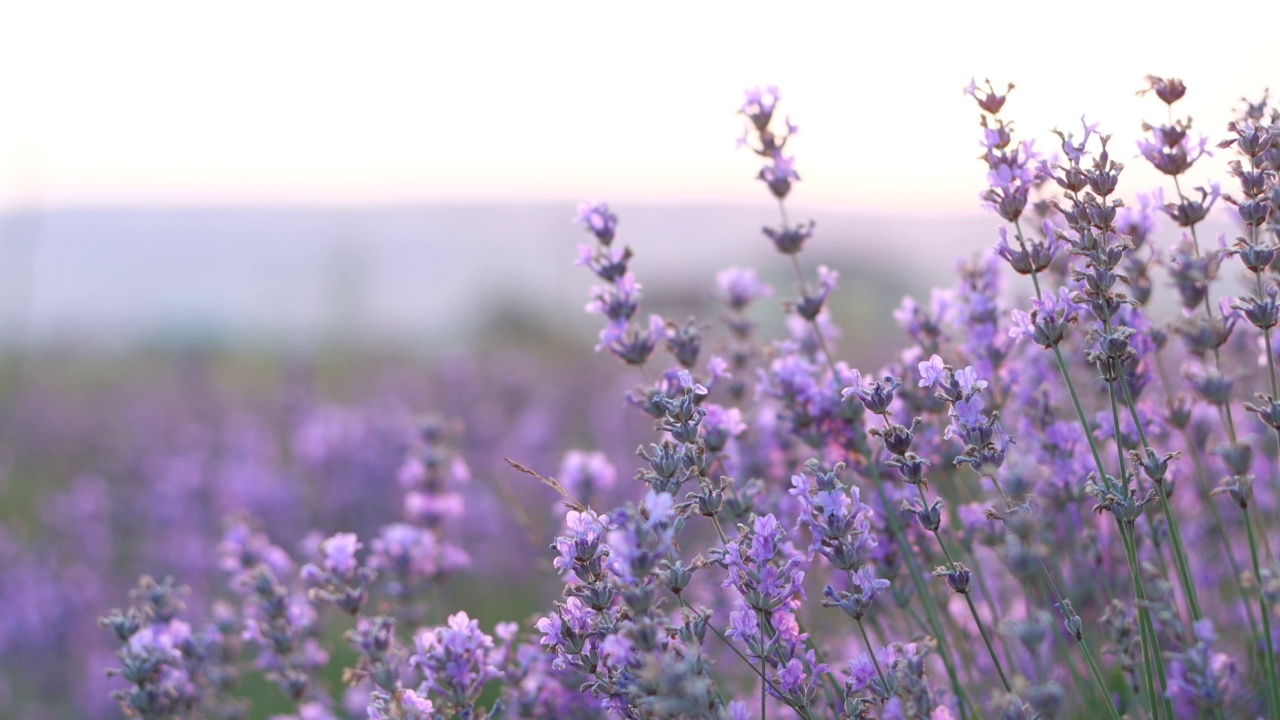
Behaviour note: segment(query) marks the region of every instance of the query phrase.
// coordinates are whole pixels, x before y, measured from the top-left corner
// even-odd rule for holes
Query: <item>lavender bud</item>
[[[1265,289],[1265,298],[1260,298],[1250,295],[1239,298],[1230,304],[1231,309],[1240,311],[1248,322],[1259,329],[1264,330],[1276,326],[1280,316],[1280,304],[1277,300],[1278,290],[1274,284]]]
[[[966,594],[970,591],[971,571],[962,563],[954,562],[950,568],[943,566],[937,567],[933,573],[933,577],[944,577],[948,586],[954,592],[960,594]]]
[[[922,527],[930,532],[937,532],[941,522],[941,500],[935,499],[933,503],[927,507],[918,497],[903,501],[901,509],[914,513]]]
[[[666,329],[666,347],[675,356],[678,363],[687,369],[691,369],[696,365],[701,346],[701,331],[695,320],[691,318],[681,327],[668,322]]]
[[[1157,484],[1163,484],[1169,461],[1180,456],[1181,451],[1170,452],[1158,457],[1152,450],[1144,459],[1137,451],[1131,451],[1130,456],[1133,462],[1142,468],[1145,474]]]
[[[693,573],[693,568],[684,567],[681,561],[678,560],[674,563],[667,561],[662,561],[665,568],[663,575],[664,581],[674,594],[680,594],[690,581]]]
[[[1265,270],[1275,261],[1277,254],[1277,246],[1268,244],[1261,245],[1241,237],[1237,241],[1229,253],[1240,257],[1246,268],[1255,273],[1261,273]]]
[[[1277,402],[1271,395],[1258,393],[1255,397],[1263,402],[1260,404],[1244,403],[1244,406],[1247,411],[1257,414],[1262,421],[1269,426],[1275,429],[1280,429],[1280,402]]]
[[[1186,319],[1174,327],[1175,331],[1183,340],[1189,352],[1197,356],[1202,357],[1225,344],[1230,337],[1236,321],[1235,314],[1230,318],[1208,317],[1204,315],[1199,315],[1191,319]]]
[[[1179,393],[1170,402],[1165,417],[1166,422],[1172,427],[1179,429],[1185,429],[1191,421],[1192,411],[1192,407],[1190,399],[1183,394]],[[1248,405],[1246,402],[1246,410]]]
[[[604,246],[609,246],[615,236],[618,219],[616,215],[611,212],[607,204],[603,203],[595,204],[587,202],[579,204],[574,222],[583,224],[598,240]]]
[[[1079,616],[1072,613],[1064,621],[1064,627],[1070,634],[1078,640],[1082,639],[1082,621]]]
[[[812,235],[815,222],[811,220],[808,224],[800,224],[793,227],[784,227],[780,230],[769,227],[763,227],[763,232],[774,244],[777,250],[784,255],[794,255],[802,250],[806,242]]]
[[[925,483],[925,475],[927,467],[931,464],[928,460],[911,451],[904,455],[891,457],[886,463],[889,467],[895,467],[904,481],[909,484],[916,485]]]
[[[1247,508],[1253,494],[1254,477],[1250,475],[1236,475],[1222,479],[1217,487],[1210,492],[1210,496],[1227,495],[1242,509]]]
[[[1172,105],[1184,96],[1187,87],[1179,78],[1161,78],[1150,74],[1146,79],[1151,87],[1138,92],[1142,94],[1149,91],[1154,91],[1159,99],[1168,105]]]
[[[765,182],[771,192],[777,199],[782,200],[789,194],[792,184],[792,180],[800,181],[800,177],[794,169],[794,158],[784,156],[780,148],[772,154],[772,164],[764,166],[758,173],[757,178]]]
[[[1194,391],[1206,402],[1215,406],[1223,406],[1229,403],[1234,380],[1218,372],[1216,368],[1188,366],[1183,373]]]
[[[914,418],[911,428],[895,423],[888,424],[883,428],[875,428],[870,431],[871,434],[880,437],[884,443],[887,450],[893,455],[904,455],[909,451],[914,439],[914,430],[920,422],[920,418]]]
[[[1241,438],[1241,442],[1219,445],[1210,452],[1220,457],[1230,472],[1236,475],[1244,475],[1248,473],[1252,462],[1252,447],[1244,442],[1250,438]]]

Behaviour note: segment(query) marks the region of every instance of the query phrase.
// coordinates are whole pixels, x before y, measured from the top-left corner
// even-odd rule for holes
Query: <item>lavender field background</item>
[[[1280,12],[1262,7],[1191,15],[1095,1],[1001,12],[944,2],[900,6],[646,3],[275,3],[51,2],[0,6],[0,277],[0,718],[358,720],[712,719],[717,720],[1253,720],[1280,717],[1280,338],[1280,115],[1273,51],[1256,30],[1280,26]]]
[[[580,231],[571,225],[573,203],[527,206],[473,205],[349,210],[296,208],[72,209],[5,216],[6,295],[0,392],[3,402],[0,487],[1,592],[5,600],[3,696],[11,717],[116,717],[104,669],[113,663],[114,639],[95,624],[99,614],[122,603],[140,574],[173,575],[202,597],[226,583],[214,555],[227,519],[243,513],[259,518],[281,547],[296,547],[316,527],[370,534],[400,511],[396,477],[421,417],[449,418],[463,428],[459,454],[472,469],[466,513],[484,522],[458,522],[450,531],[476,561],[439,602],[496,621],[531,613],[555,595],[546,548],[559,521],[555,494],[509,468],[503,456],[555,473],[567,451],[602,450],[624,475],[614,496],[628,498],[625,473],[647,422],[624,412],[622,396],[633,380],[591,352],[596,335],[581,307],[590,283],[571,265]],[[982,253],[990,220],[976,214],[938,218],[824,215],[827,262],[846,268],[850,295],[833,303],[833,312],[877,335],[898,335],[889,313],[905,293],[923,294],[953,273],[953,259]],[[712,305],[708,283],[728,257],[768,258],[756,229],[771,213],[754,207],[640,205],[628,218],[645,266],[663,269],[660,282],[650,284],[653,307],[664,312],[706,314]],[[849,348],[869,364],[889,360],[890,346],[877,343]],[[496,582],[521,601],[485,601]],[[781,307],[762,309],[765,327],[781,327]],[[281,699],[263,690],[258,707],[288,709]],[[521,528],[510,497],[518,498],[531,526]]]

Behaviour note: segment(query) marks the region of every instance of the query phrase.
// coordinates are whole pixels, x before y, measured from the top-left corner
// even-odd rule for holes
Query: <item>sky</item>
[[[1129,160],[1143,119],[1163,120],[1164,108],[1153,96],[1136,97],[1148,73],[1183,77],[1190,91],[1178,108],[1216,141],[1243,95],[1254,98],[1280,77],[1266,43],[1247,39],[1247,27],[1276,26],[1280,11],[1251,6],[1246,24],[1229,12],[1139,11],[1137,3],[1099,2],[1048,3],[460,2],[50,2],[0,2],[0,207],[262,204],[368,205],[411,202],[533,202],[605,199],[618,203],[760,202],[756,159],[734,147],[744,120],[736,114],[745,86],[776,84],[784,97],[779,111],[800,126],[793,145],[802,181],[793,198],[803,205],[869,212],[939,214],[974,211],[984,178],[977,156],[978,110],[960,91],[974,77],[1018,84],[1005,110],[1019,132],[1048,148],[1051,128],[1077,126],[1082,113],[1116,136],[1116,155]],[[1161,182],[1135,158],[1125,179],[1134,190]],[[1209,163],[1192,171],[1192,185],[1220,172]]]

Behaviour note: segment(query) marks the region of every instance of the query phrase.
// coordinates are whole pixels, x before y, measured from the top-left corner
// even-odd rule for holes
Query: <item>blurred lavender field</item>
[[[430,415],[457,422],[460,455],[471,469],[467,517],[488,518],[449,529],[475,561],[474,569],[451,585],[442,607],[467,607],[478,618],[504,619],[529,614],[557,591],[544,550],[558,526],[554,494],[508,468],[504,456],[553,473],[570,448],[597,448],[624,469],[647,422],[621,410],[623,392],[633,380],[590,351],[595,341],[590,318],[580,312],[587,283],[569,261],[579,233],[569,225],[570,206],[438,206],[345,210],[305,208],[217,209],[87,209],[13,214],[3,219],[0,381],[0,597],[8,610],[0,621],[0,699],[20,717],[117,717],[103,670],[115,660],[112,639],[93,623],[105,608],[119,605],[140,574],[172,575],[191,588],[194,615],[223,582],[213,553],[228,518],[251,514],[283,548],[299,547],[308,529],[350,530],[365,538],[400,513],[399,470],[421,416]],[[870,218],[824,213],[822,256],[843,267],[851,281],[832,312],[854,325],[892,333],[889,311],[907,291],[918,294],[950,275],[953,259],[984,246],[992,224],[988,218]],[[770,215],[758,208],[649,206],[634,209],[627,220],[655,310],[706,315],[710,298],[688,295],[726,265],[768,256],[757,229]],[[849,353],[872,364],[889,358],[885,346],[851,347]],[[497,577],[513,591],[496,604],[486,589]],[[777,303],[762,312],[763,323],[782,323]]]
[[[0,603],[0,699],[18,718],[119,717],[103,668],[115,663],[116,642],[93,621],[107,608],[121,605],[140,574],[171,575],[191,588],[190,615],[203,617],[226,583],[215,551],[231,519],[248,517],[277,544],[306,558],[323,534],[347,530],[367,539],[403,512],[403,488],[397,479],[423,416],[439,417],[452,427],[454,448],[469,469],[464,517],[447,524],[447,536],[473,559],[469,570],[436,592],[437,624],[450,608],[463,608],[483,622],[529,618],[560,590],[545,549],[561,525],[555,493],[508,467],[505,456],[543,472],[560,474],[565,453],[578,448],[602,451],[623,476],[598,497],[604,508],[633,498],[634,441],[652,431],[642,414],[623,410],[625,390],[639,379],[592,352],[595,322],[580,311],[589,281],[570,262],[581,232],[569,225],[569,204],[520,206],[472,205],[330,210],[295,208],[157,210],[81,209],[5,217],[0,373]],[[852,335],[841,354],[862,367],[891,363],[903,337],[891,314],[905,294],[921,297],[953,281],[955,261],[989,254],[995,222],[990,216],[870,217],[824,212],[812,260],[841,268],[844,286],[828,310]],[[778,288],[790,282],[757,230],[773,216],[767,208],[641,206],[626,212],[627,238],[640,253],[633,265],[646,284],[647,308],[671,318],[717,313],[706,290],[718,269],[757,262]],[[274,688],[246,684],[256,717],[292,709]],[[784,312],[772,300],[758,314],[766,334],[779,334]],[[1026,296],[1031,289],[1015,283],[1010,295]],[[329,686],[341,687],[334,661]]]

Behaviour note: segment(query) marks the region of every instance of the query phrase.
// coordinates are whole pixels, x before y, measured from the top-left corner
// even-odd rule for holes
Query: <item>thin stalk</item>
[[[1267,363],[1270,392],[1272,399],[1277,399],[1277,378],[1274,357],[1273,357],[1270,326],[1263,329],[1264,341],[1264,353]],[[1267,524],[1265,514],[1260,519],[1262,530],[1264,552],[1268,558],[1271,558],[1270,544],[1267,540]],[[1264,294],[1261,272],[1256,272],[1255,279],[1258,299],[1262,300]],[[1274,429],[1276,437],[1276,462],[1280,465],[1280,427]],[[1257,240],[1257,225],[1250,226],[1252,238],[1255,244]]]
[[[716,682],[713,687],[721,706],[727,708],[727,703],[719,687],[719,683]],[[697,613],[692,610],[680,594],[672,592],[674,593],[682,609],[687,612],[693,612],[696,617]],[[708,617],[707,626],[712,627]]]
[[[899,545],[903,558],[907,564],[909,574],[917,595],[921,600],[930,627],[939,645],[939,654],[942,659],[958,701],[958,707],[962,716],[967,718],[966,702],[970,702],[958,678],[951,655],[949,644],[938,620],[930,594],[920,575],[920,571],[898,518],[889,501],[883,482],[865,439],[858,433],[857,438],[857,450],[866,458],[867,470],[884,508],[887,522],[894,541]]]
[[[1136,543],[1131,532],[1132,526],[1119,520],[1121,534],[1133,584],[1134,584],[1141,638],[1143,648],[1144,676],[1151,717],[1155,720],[1159,720],[1160,716],[1158,701],[1155,687],[1150,648],[1155,642],[1149,638],[1149,633],[1154,635],[1154,629],[1151,624],[1137,563]],[[1171,712],[1168,720],[1174,720]]]
[[[768,679],[766,675],[758,672],[751,662],[749,658],[742,653],[723,633],[709,621],[706,626],[731,650],[753,671],[760,675],[762,682],[766,684],[781,696],[780,690],[772,680]],[[794,708],[801,716],[807,720],[814,720],[811,713],[807,708],[801,707],[799,708]],[[681,604],[684,604],[682,597]]]
[[[1146,630],[1150,623],[1149,612],[1141,606],[1145,601],[1145,594],[1142,588],[1140,571],[1137,565],[1136,546],[1129,553],[1129,544],[1126,539],[1126,558],[1135,587],[1135,597],[1140,601],[1138,608],[1142,633],[1146,678],[1153,720],[1159,719],[1154,691],[1149,644],[1156,644],[1153,627],[1150,639]],[[1081,404],[1078,395],[1059,345],[1053,345],[1052,350],[1068,390],[1095,463],[1100,482],[1106,483],[1105,467]],[[1110,391],[1117,449],[1120,465],[1119,473],[1127,489],[1127,481],[1124,466],[1123,450],[1119,441],[1120,433],[1118,415],[1116,410],[1114,388]],[[1081,639],[1081,645],[1098,682],[1104,691],[1104,697],[1109,697],[1094,660]],[[1038,299],[1044,299],[1034,267],[1031,273]],[[1019,222],[1015,221],[1015,232],[1021,247],[1026,248]],[[1127,537],[1123,524],[1116,518],[1123,538]],[[1046,577],[1049,570],[1045,567]]]
[[[1055,643],[1055,659],[1066,666],[1072,677],[1072,684],[1084,710],[1090,713],[1096,712],[1096,708],[1099,704],[1095,688],[1084,680],[1075,664],[1071,661],[1068,653],[1063,645]],[[1113,718],[1113,720],[1119,720],[1119,718]]]
[[[975,579],[982,594],[987,599],[993,615],[993,621],[998,628],[1002,622],[997,599],[991,592],[985,580],[985,575],[976,556],[976,548],[969,548],[969,554],[974,563],[972,570]],[[1006,662],[1012,667],[1016,667],[1009,644],[1001,642]]]
[[[989,654],[994,664],[1004,686],[1007,692],[1012,693],[1012,689],[981,620],[976,608],[969,593],[964,591],[962,594],[965,599]]]
[[[1100,453],[1095,442],[1082,408],[1075,386],[1069,374],[1068,368],[1059,346],[1055,344],[1052,348],[1061,374],[1070,394],[1076,414],[1086,438],[1098,472],[1100,481],[1105,478],[1105,472]],[[1038,275],[1033,266],[1031,276],[1038,300],[1043,300],[1043,294],[1038,279]],[[1025,242],[1019,221],[1014,221],[1015,234],[1021,248],[1025,250]]]
[[[833,377],[838,383],[839,379],[839,374],[836,370],[834,357],[829,348],[824,335],[817,323],[816,318],[811,322],[820,349],[833,373]],[[807,294],[808,289],[807,282],[795,254],[791,254],[790,257],[797,279],[801,286],[802,294]]]
[[[1097,664],[1084,639],[1081,636],[1078,640],[1082,653],[1086,660],[1096,683],[1103,691],[1102,701],[1106,706],[1113,720],[1122,720],[1114,703],[1111,701],[1109,692],[1107,692],[1105,683]]]
[[[1121,720],[1117,710],[1110,699],[1110,692],[1091,652],[1083,636],[1083,629],[1079,634],[1075,636],[1082,653],[1089,665],[1095,681],[1101,692],[1103,701],[1107,706],[1114,720]],[[1063,609],[1064,613],[1068,605],[1066,596],[1059,589],[1053,578],[1048,566],[1041,557],[1040,563],[1053,598],[1058,607]]]
[[[888,693],[888,685],[885,676],[879,663],[873,646],[870,640],[861,618],[856,621],[868,653],[872,660],[884,692]]]
[[[816,662],[820,665],[826,665],[823,654],[817,644],[813,639],[812,634],[808,633],[800,619],[796,617],[797,628],[801,634],[807,636],[806,643],[810,649],[814,652]],[[841,692],[835,681],[833,674],[829,671],[825,674],[829,689],[834,693],[835,700],[841,696]]]
[[[1264,350],[1267,362],[1270,390],[1273,398],[1277,397],[1277,380],[1274,357],[1272,353],[1271,334],[1271,327],[1263,328],[1265,346]],[[1263,299],[1264,292],[1261,273],[1255,273],[1256,287],[1259,300]],[[1277,434],[1280,435],[1280,429],[1277,429]]]
[[[967,589],[960,593],[964,596],[978,630],[996,669],[1005,688],[1006,692],[1013,693],[1012,688],[1006,676],[1001,663],[994,649],[977,610]],[[957,565],[942,539],[937,529],[932,529],[932,533],[937,541],[949,565],[953,568]],[[928,502],[922,486],[918,484],[916,486],[922,501],[927,508]]]
[[[758,619],[760,630],[762,651],[759,658],[760,668],[759,673],[762,678],[766,678],[766,661],[763,649],[765,645],[764,641],[765,621],[763,611],[759,611],[759,619]],[[767,699],[766,685],[762,682],[760,697],[760,714],[761,720],[767,720],[766,709],[766,697]]]
[[[1127,537],[1126,546],[1126,558],[1134,585],[1135,603],[1137,607],[1142,634],[1143,653],[1149,692],[1154,693],[1152,682],[1152,666],[1154,657],[1154,666],[1160,677],[1162,692],[1168,689],[1163,666],[1160,656],[1159,641],[1150,617],[1150,612],[1146,605],[1145,593],[1137,551],[1137,535],[1132,521],[1122,521],[1117,516],[1117,521],[1121,526],[1121,532]],[[1114,383],[1108,383],[1108,392],[1111,408],[1119,471],[1125,496],[1128,497],[1129,485],[1129,474],[1126,470],[1123,446],[1120,441],[1121,432],[1117,400]],[[1171,702],[1165,696],[1165,702],[1169,720],[1173,720]],[[1156,696],[1152,693],[1151,702],[1153,710],[1157,701]]]
[[[920,617],[919,613],[910,604],[906,604],[903,608],[915,625],[921,632],[926,634],[930,632],[930,628],[924,619]]]
[[[1271,717],[1280,717],[1280,685],[1277,677],[1276,664],[1271,628],[1270,615],[1266,600],[1261,588],[1262,581],[1258,557],[1257,544],[1248,507],[1243,505],[1242,513],[1249,542],[1251,558],[1255,580],[1259,585],[1259,603],[1264,633],[1265,667],[1267,678],[1265,685]]]
[[[1099,474],[1099,480],[1102,481],[1105,477],[1105,471],[1101,456],[1085,415],[1073,382],[1071,378],[1064,358],[1059,347],[1055,345],[1052,349],[1055,355],[1060,372],[1068,389],[1079,421],[1082,427]]]
[[[1246,614],[1253,637],[1258,637],[1258,628],[1240,581],[1241,569],[1229,542],[1226,527],[1216,503],[1212,497],[1206,469],[1198,448],[1193,441],[1186,426],[1179,428],[1194,466],[1196,478],[1205,499],[1205,504],[1211,512],[1214,528],[1219,539],[1223,553],[1231,568],[1232,576],[1232,584]],[[1159,377],[1168,403],[1172,403],[1171,383],[1160,353],[1157,351],[1154,356]]]
[[[1191,573],[1178,525],[1162,481],[1154,482],[1160,499],[1160,503],[1170,532],[1171,549],[1174,555],[1180,583],[1188,603],[1193,622],[1200,620],[1202,616]],[[1150,446],[1137,414],[1134,401],[1125,378],[1121,377],[1119,381],[1124,397],[1144,450],[1149,460],[1156,457],[1156,453]]]

